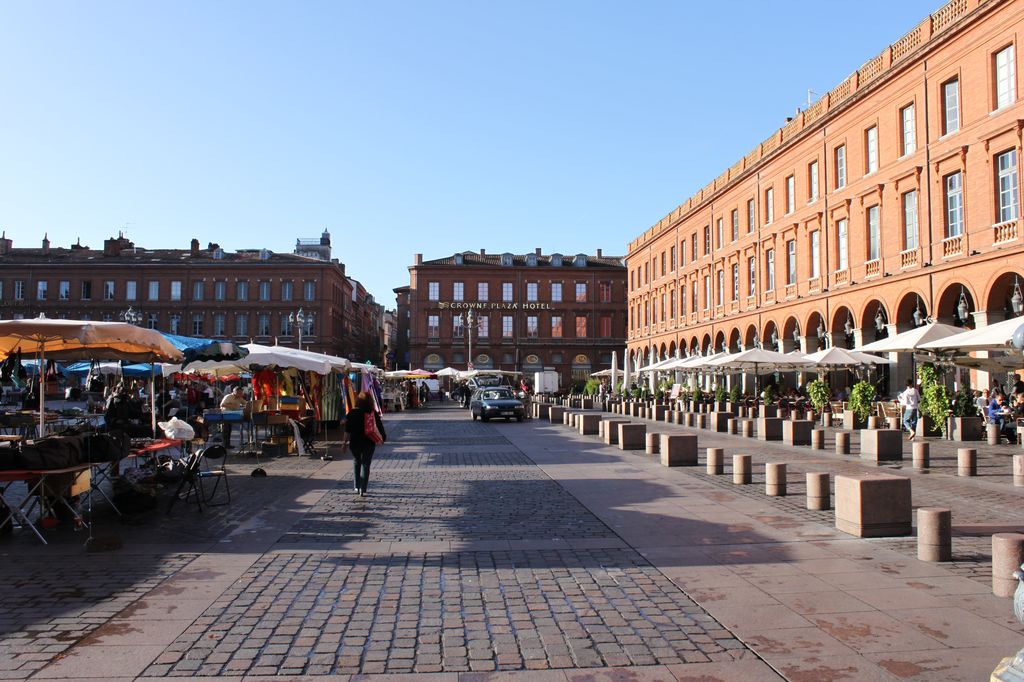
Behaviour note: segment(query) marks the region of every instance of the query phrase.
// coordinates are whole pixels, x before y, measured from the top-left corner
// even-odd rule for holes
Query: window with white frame
[[[735,262],[732,266],[732,301],[739,301],[740,281],[739,264]]]
[[[489,316],[486,314],[480,314],[477,318],[477,330],[478,338],[483,339],[487,339],[489,336]]]
[[[240,313],[235,315],[235,336],[246,337],[248,336],[248,321],[249,319],[248,314]]]
[[[158,327],[159,321],[159,313],[148,313],[147,316],[147,328],[155,331]]]
[[[538,330],[538,316],[526,316],[526,338],[538,338],[539,333]]]
[[[944,181],[945,194],[946,238],[956,237],[962,235],[964,226],[962,173],[958,171],[945,176]]]
[[[224,301],[226,297],[226,282],[221,280],[222,281],[215,281],[214,286],[214,296],[215,300],[220,301]]]
[[[867,261],[877,260],[880,256],[880,229],[879,206],[875,205],[868,208],[867,213]]]
[[[774,291],[775,275],[775,256],[774,249],[768,249],[766,253],[766,291]]]
[[[848,224],[847,219],[841,219],[836,222],[837,241],[837,271],[844,271],[849,267],[848,258]]]
[[[691,311],[696,313],[698,309],[698,288],[696,280],[693,280],[691,287]]]
[[[753,257],[748,257],[748,296],[754,296],[757,290],[756,283],[756,259]]]
[[[770,225],[774,219],[774,191],[772,187],[765,190],[765,224]]]
[[[440,297],[440,283],[436,281],[428,282],[428,300],[433,301],[439,301]]]
[[[795,196],[795,176],[791,175],[786,178],[786,213],[790,214],[794,212],[796,203]]]
[[[817,201],[819,194],[818,161],[814,159],[808,166],[808,198],[809,202]]]
[[[43,301],[47,300],[48,290],[48,280],[37,280],[37,301]]]
[[[786,245],[787,249],[787,285],[795,285],[797,280],[796,240],[788,240]]]
[[[464,301],[464,282],[458,281],[453,283],[453,301]]]
[[[998,198],[998,223],[1016,220],[1019,215],[1018,190],[1017,153],[1014,148],[996,156]]]
[[[513,316],[507,316],[502,316],[502,338],[513,338]]]
[[[716,303],[717,306],[722,306],[724,302],[724,286],[725,288],[724,274],[724,270],[717,270],[717,280]]]
[[[696,261],[698,257],[697,234],[693,233],[691,236],[691,261]]]
[[[236,301],[248,301],[249,295],[249,282],[245,281],[239,281],[236,285]]]
[[[820,232],[816,230],[810,233],[811,267],[811,279],[817,279],[820,275]]]
[[[270,335],[271,331],[270,314],[262,313],[257,316],[257,336],[265,337]]]
[[[538,282],[527,282],[526,287],[526,298],[528,302],[536,302],[538,299]]]
[[[685,316],[687,303],[686,298],[686,285],[681,285],[679,291],[679,310],[680,316]]]
[[[489,295],[489,282],[478,282],[478,290],[477,297],[478,301],[483,302],[488,301]]]
[[[81,292],[81,300],[87,301],[92,299],[92,280],[83,280],[81,283],[80,294]]]
[[[562,282],[551,282],[551,302],[562,302]]]
[[[193,282],[193,297],[192,297],[194,301],[202,301],[204,294],[204,282],[201,280],[197,280]]]
[[[551,316],[551,338],[563,338],[563,321],[561,316]]]
[[[204,332],[203,331],[204,315],[201,313],[194,313],[192,316],[192,329],[191,334],[194,336],[202,336]]]
[[[502,287],[502,298],[503,302],[511,302],[513,299],[513,282],[503,282]]]
[[[70,281],[64,280],[59,282],[58,299],[63,301],[70,300]]]
[[[586,302],[588,297],[587,290],[587,282],[577,282],[575,285],[575,302]]]
[[[677,267],[676,245],[670,246],[670,263],[671,271],[675,271]]]
[[[453,338],[460,339],[464,337],[464,321],[462,315],[455,315],[452,319],[452,330]]]
[[[148,300],[153,301],[159,300],[159,281],[150,281],[148,284]]]
[[[959,92],[959,80],[955,78],[942,84],[941,88],[942,98],[942,134],[946,135],[959,131],[960,125]]]
[[[901,132],[901,156],[905,156],[916,152],[916,132],[915,109],[914,104],[912,103],[907,105],[900,110]]]
[[[756,225],[756,217],[755,200],[752,198],[747,201],[747,207],[748,233],[753,232]]]
[[[304,301],[314,301],[316,293],[316,281],[308,280],[303,282],[304,292]]]
[[[125,296],[126,300],[131,301],[137,300],[137,282],[133,280],[130,280],[125,282]]]
[[[1010,45],[996,53],[994,57],[995,69],[996,108],[1000,109],[1013,103],[1016,100],[1014,46]]]
[[[901,199],[903,219],[903,250],[909,250],[916,249],[918,245],[917,191],[913,190],[907,192],[902,195]]]
[[[869,174],[877,172],[879,167],[878,132],[877,126],[872,126],[865,131],[866,162],[865,173]]]
[[[716,222],[716,229],[717,247],[721,248],[724,242],[724,237],[723,218],[718,218]]]
[[[287,302],[293,300],[294,294],[294,285],[292,281],[285,281],[281,283],[281,300]]]
[[[839,145],[834,152],[835,178],[835,188],[840,189],[846,186],[846,145]]]
[[[226,317],[224,313],[215,313],[213,316],[213,336],[217,337],[221,337],[225,336],[225,321]]]
[[[711,292],[712,287],[710,275],[704,275],[704,310],[708,310],[711,308],[712,290]]]
[[[732,241],[736,241],[739,236],[739,213],[738,209],[733,209],[731,213],[731,237]]]
[[[599,302],[604,303],[612,303],[612,282],[599,282]]]
[[[440,337],[440,315],[427,315],[427,328],[428,338],[436,339]]]
[[[170,286],[170,301],[180,301],[182,297],[182,281],[171,281]]]
[[[25,299],[25,280],[14,280],[14,300],[21,301]]]
[[[114,300],[115,296],[115,281],[111,280],[104,281],[103,300],[109,301]]]
[[[271,298],[271,285],[270,281],[264,280],[258,283],[258,296],[260,301],[269,301]]]
[[[704,230],[704,255],[710,255],[712,247],[711,240],[711,232],[710,225],[705,225]]]

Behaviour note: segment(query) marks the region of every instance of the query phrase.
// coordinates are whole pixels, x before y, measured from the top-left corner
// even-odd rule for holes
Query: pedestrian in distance
[[[916,434],[916,430],[919,414],[920,395],[917,390],[912,379],[908,379],[906,385],[906,390],[899,395],[898,400],[904,411],[903,424],[909,433],[908,440],[913,440]]]
[[[354,490],[361,496],[366,497],[371,463],[376,445],[385,442],[387,438],[382,419],[374,407],[373,398],[365,391],[357,394],[354,408],[348,412],[344,428],[349,436],[349,445],[353,458]],[[367,430],[368,418],[374,426]]]

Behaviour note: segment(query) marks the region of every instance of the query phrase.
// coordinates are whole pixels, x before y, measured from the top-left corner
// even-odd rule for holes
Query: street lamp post
[[[468,342],[468,347],[467,370],[473,370],[472,339],[472,332],[475,319],[473,308],[467,311],[467,330],[466,330]]]
[[[297,327],[298,345],[299,350],[302,350],[302,339],[303,329],[306,317],[302,308],[301,308],[296,312],[290,313],[288,319],[290,325]]]

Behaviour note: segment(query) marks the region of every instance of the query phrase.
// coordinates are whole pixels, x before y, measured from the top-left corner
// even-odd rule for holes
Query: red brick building
[[[701,190],[629,244],[629,347],[633,355],[666,357],[682,351],[739,349],[760,343],[811,352],[828,342],[850,347],[905,330],[928,318],[973,328],[1021,313],[1014,301],[1024,283],[1024,248],[1020,219],[1020,160],[1024,122],[1017,38],[1024,30],[1024,3],[1017,0],[953,0],[862,65],[851,77],[796,116]],[[909,373],[910,357],[899,356],[894,386]]]
[[[0,240],[0,318],[34,317],[43,314],[51,318],[121,320],[129,308],[141,315],[141,325],[172,333],[297,346],[300,331],[290,317],[303,310],[302,346],[306,349],[379,362],[381,334],[377,328],[382,310],[356,281],[345,276],[345,265],[330,259],[330,237],[326,232],[308,255],[277,253],[264,249],[228,251],[213,243],[203,249],[195,238],[188,249],[145,249],[122,236],[106,240],[102,251],[75,244],[68,248],[52,247],[45,237],[40,248],[16,248],[6,233]]]
[[[440,259],[424,261],[419,253],[410,269],[410,287],[397,289],[400,333],[403,313],[408,321],[408,352],[411,366],[435,370],[448,366],[466,370],[471,362],[476,369],[520,370],[528,374],[550,366],[560,372],[562,384],[585,381],[591,372],[610,367],[612,352],[623,348],[626,332],[626,273],[621,257],[604,256],[600,250],[594,255],[544,255],[537,251],[523,255],[464,252]],[[469,332],[469,313],[473,313],[473,331]]]

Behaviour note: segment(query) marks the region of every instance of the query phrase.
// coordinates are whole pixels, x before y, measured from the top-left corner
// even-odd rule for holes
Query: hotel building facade
[[[613,352],[618,350],[620,359],[626,336],[626,271],[621,257],[604,256],[599,249],[595,255],[543,255],[539,249],[525,255],[464,252],[426,262],[419,253],[410,269],[410,286],[397,288],[399,329],[407,341],[399,340],[399,357],[407,357],[411,366],[435,371],[447,367],[523,371],[532,381],[532,373],[549,367],[559,371],[561,386],[585,382],[592,372],[610,367]]]
[[[1024,115],[1020,92],[1017,38],[1024,29],[1024,3],[1019,0],[954,0],[933,14],[772,135],[700,191],[630,243],[626,260],[629,283],[628,350],[635,363],[682,354],[749,348],[759,343],[783,351],[814,352],[828,343],[852,348],[911,328],[929,319],[969,327],[981,326],[1020,314],[1024,259],[1020,219],[1020,161]],[[910,375],[910,357],[892,357],[898,361],[890,390]]]

